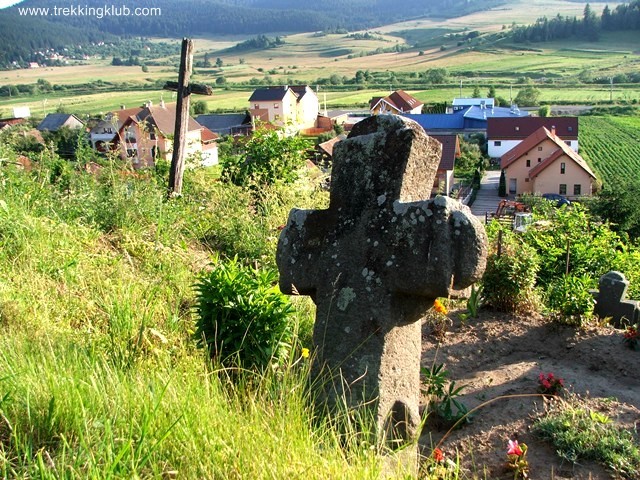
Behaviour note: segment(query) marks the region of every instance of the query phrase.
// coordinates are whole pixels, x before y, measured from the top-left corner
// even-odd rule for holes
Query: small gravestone
[[[599,281],[599,287],[597,291],[592,291],[596,301],[594,311],[599,317],[604,318],[611,317],[611,323],[614,327],[621,328],[627,325],[632,325],[637,323],[640,317],[640,306],[638,302],[626,299],[626,294],[629,284],[629,282],[621,272],[611,271],[601,277]]]
[[[318,387],[318,400],[334,408],[344,404],[348,408],[370,409],[376,418],[379,438],[394,448],[416,439],[419,416],[421,339],[421,319],[437,297],[446,297],[455,290],[464,288],[479,279],[484,269],[486,256],[486,237],[484,229],[467,207],[445,197],[428,201],[441,154],[441,144],[429,137],[417,123],[392,115],[372,116],[357,124],[347,139],[335,146],[329,209],[323,210],[292,210],[279,240],[277,256],[281,291],[311,296],[317,307],[314,331],[315,357],[312,373]],[[405,448],[403,455],[408,468],[415,469],[418,448]]]

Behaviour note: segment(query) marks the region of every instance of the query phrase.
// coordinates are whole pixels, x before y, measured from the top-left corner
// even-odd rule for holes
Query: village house
[[[248,135],[252,130],[251,117],[245,113],[240,114],[203,114],[196,117],[196,121],[203,126],[220,136],[231,135]]]
[[[123,106],[120,110],[108,113],[103,120],[98,121],[94,127],[90,130],[90,142],[93,149],[103,153],[105,153],[113,149],[116,143],[115,138],[120,128],[129,117],[137,115],[144,107],[138,107],[126,109]]]
[[[501,157],[501,167],[504,171],[507,184],[508,193],[517,195],[526,193],[535,194],[555,193],[572,198],[591,195],[593,182],[596,177],[582,157],[565,143],[554,131],[542,126],[519,144]]]
[[[313,90],[307,85],[299,85],[293,86],[285,85],[255,89],[249,100],[249,113],[253,122],[258,121],[281,126],[290,125],[298,129],[315,128],[319,111],[319,104],[317,96]]]
[[[111,122],[112,128],[115,132],[110,141],[100,144],[99,135],[111,136],[108,125],[100,124],[95,128],[96,132],[95,141],[96,149],[104,151],[120,149],[120,154],[123,159],[129,159],[136,168],[151,167],[155,165],[155,160],[161,158],[167,160],[171,160],[173,145],[172,138],[175,130],[176,110],[176,105],[162,102],[157,106],[153,106],[150,102],[145,108],[122,110],[113,113],[106,122]],[[186,156],[200,156],[202,165],[212,165],[218,162],[217,140],[218,135],[203,127],[193,119],[189,118],[186,137]]]
[[[453,102],[448,113],[452,113],[455,111],[467,109],[469,107],[477,106],[482,108],[491,109],[495,108],[495,99],[487,97],[488,98],[477,98],[459,97],[453,98]]]
[[[84,127],[84,123],[73,114],[53,113],[47,115],[36,127],[39,131],[43,132],[47,131],[52,132],[56,132],[63,128],[78,129]]]
[[[434,182],[432,194],[439,194],[448,196],[453,188],[454,184],[454,174],[455,160],[461,156],[460,144],[458,135],[443,135],[429,134],[429,136],[439,141],[442,145],[442,153]]]
[[[578,117],[531,117],[509,118],[499,118],[493,117],[488,119],[487,130],[488,155],[492,158],[499,158],[515,147],[540,128],[544,127],[548,130],[555,130],[557,136],[561,138],[567,145],[577,152],[579,151],[578,136]]]
[[[371,115],[384,114],[421,114],[424,103],[402,90],[397,90],[385,97],[373,97],[369,103]]]

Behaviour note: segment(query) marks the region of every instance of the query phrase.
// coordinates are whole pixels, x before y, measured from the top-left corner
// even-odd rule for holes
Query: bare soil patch
[[[590,407],[604,413],[618,424],[635,431],[640,424],[640,351],[629,350],[622,342],[622,332],[609,327],[594,327],[583,329],[560,325],[538,315],[518,317],[483,310],[479,319],[471,319],[465,324],[456,319],[441,342],[434,337],[428,324],[423,327],[423,366],[444,363],[449,373],[449,379],[466,386],[459,398],[470,409],[499,396],[537,393],[539,374],[552,372],[565,380],[566,389],[587,398]],[[440,448],[452,459],[459,453],[461,463],[469,478],[504,479],[514,478],[505,468],[508,439],[517,439],[529,446],[528,457],[531,479],[587,479],[598,480],[622,478],[593,462],[574,464],[558,456],[551,445],[538,439],[530,430],[535,416],[544,410],[545,399],[539,396],[497,399],[481,408],[473,415],[472,421],[455,430],[445,439]],[[424,429],[420,444],[424,455],[428,455],[446,432],[432,426]]]

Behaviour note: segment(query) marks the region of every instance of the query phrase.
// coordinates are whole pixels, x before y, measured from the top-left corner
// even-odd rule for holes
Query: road
[[[481,181],[481,187],[471,208],[472,213],[483,222],[485,221],[485,216],[486,212],[495,213],[500,199],[498,195],[498,190],[500,174],[500,171],[485,171],[485,172]]]

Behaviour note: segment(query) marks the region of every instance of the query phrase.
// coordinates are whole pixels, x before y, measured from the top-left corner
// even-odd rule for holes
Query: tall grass
[[[98,176],[73,169],[64,187],[52,177],[53,153],[46,152],[27,173],[4,163],[0,167],[0,424],[0,477],[10,478],[377,478],[381,468],[374,449],[352,428],[340,428],[315,412],[308,392],[308,362],[300,357],[301,346],[308,346],[312,322],[310,301],[298,301],[298,340],[285,367],[259,375],[247,371],[231,378],[196,347],[193,306],[195,278],[209,265],[210,253],[238,254],[241,261],[273,265],[278,229],[292,204],[311,207],[327,203],[324,195],[312,189],[270,190],[269,208],[257,214],[243,190],[216,181],[210,174],[200,170],[186,172],[184,199],[168,202],[164,200],[165,183],[152,172],[135,176],[106,165]],[[0,158],[11,160],[15,155],[6,145],[0,146]]]

